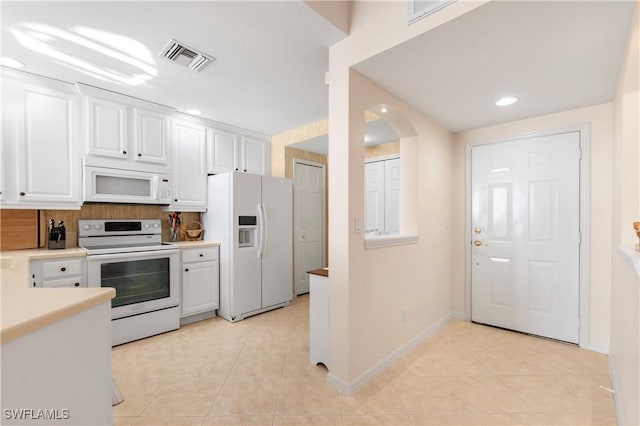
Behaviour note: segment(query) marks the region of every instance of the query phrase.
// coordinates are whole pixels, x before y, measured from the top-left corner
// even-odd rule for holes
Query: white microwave
[[[89,202],[141,203],[146,204],[171,204],[171,175],[146,172],[90,166],[84,166],[84,201]]]

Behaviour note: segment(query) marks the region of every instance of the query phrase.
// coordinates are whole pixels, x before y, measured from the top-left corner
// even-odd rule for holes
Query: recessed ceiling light
[[[24,64],[18,61],[11,58],[4,57],[0,57],[0,65],[8,67],[17,69],[25,67],[24,66]]]
[[[499,106],[505,106],[513,104],[517,102],[518,100],[518,98],[516,97],[510,96],[506,96],[496,101],[496,105]]]
[[[380,113],[387,113],[387,108],[384,106],[383,106],[380,111],[382,112]]]
[[[185,111],[185,112],[192,115],[200,115],[202,114],[201,111],[200,111],[196,109],[189,109]]]

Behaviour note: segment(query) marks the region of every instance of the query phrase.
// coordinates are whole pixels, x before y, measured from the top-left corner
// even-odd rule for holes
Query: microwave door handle
[[[159,200],[159,193],[160,181],[159,183],[160,178],[158,175],[154,175],[152,179],[152,184],[151,193],[152,199],[157,200]]]

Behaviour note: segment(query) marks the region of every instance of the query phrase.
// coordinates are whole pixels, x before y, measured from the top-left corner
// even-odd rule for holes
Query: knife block
[[[48,240],[48,244],[47,245],[48,249],[65,249],[66,247],[66,240]]]

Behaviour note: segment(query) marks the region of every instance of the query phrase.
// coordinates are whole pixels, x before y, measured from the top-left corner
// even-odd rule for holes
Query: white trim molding
[[[464,314],[459,312],[451,312],[428,327],[419,334],[393,351],[359,376],[351,383],[347,382],[328,373],[326,381],[329,385],[342,392],[348,395],[355,393],[355,392],[378,375],[398,359],[415,348],[426,339],[433,335],[445,326],[449,322],[454,319],[463,319]]]
[[[419,237],[416,235],[382,235],[378,236],[371,236],[365,238],[365,249],[374,249],[395,246],[414,244],[418,243]]]

